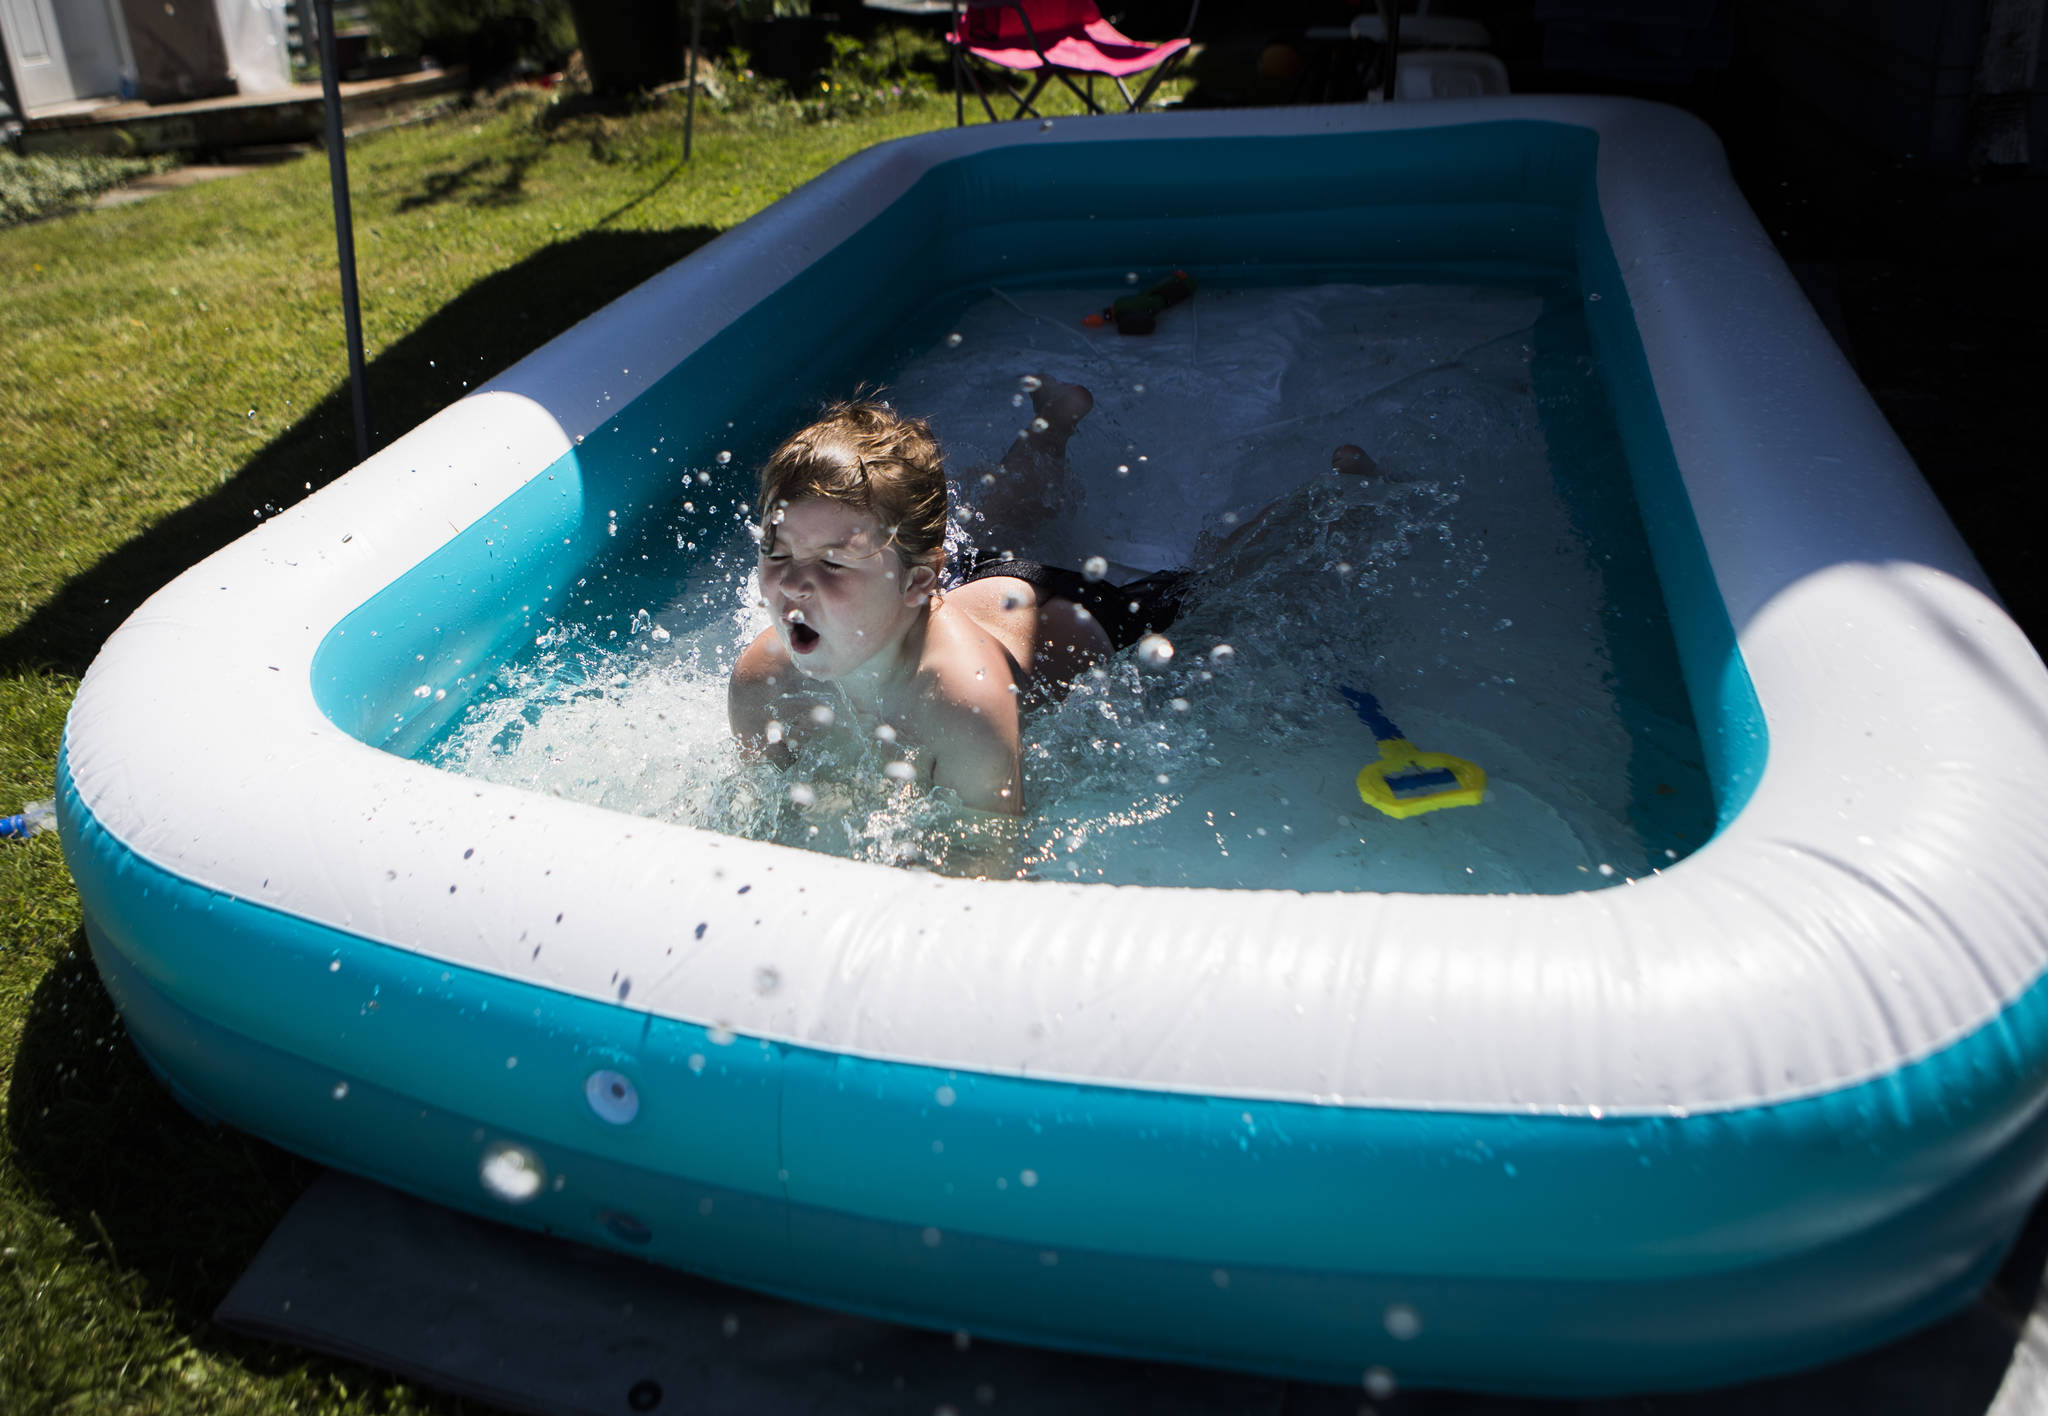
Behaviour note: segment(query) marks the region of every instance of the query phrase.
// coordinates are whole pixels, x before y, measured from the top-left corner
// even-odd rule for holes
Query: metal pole
[[[1382,101],[1393,101],[1396,96],[1396,87],[1399,47],[1400,6],[1397,0],[1376,0],[1377,11],[1382,20],[1385,40],[1385,67],[1382,80]]]
[[[371,445],[350,205],[339,89],[338,63],[332,16],[332,0],[316,0],[327,149],[343,302],[357,453],[359,461],[369,458]]]
[[[691,28],[688,61],[689,66],[683,158],[687,162],[691,159],[695,100],[697,88],[697,67],[701,36],[701,0],[692,0]]]

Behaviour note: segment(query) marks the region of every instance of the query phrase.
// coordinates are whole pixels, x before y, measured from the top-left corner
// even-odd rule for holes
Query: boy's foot
[[[1060,454],[1080,421],[1093,409],[1093,395],[1084,385],[1063,382],[1041,376],[1038,386],[1031,393],[1036,416],[1027,431],[1027,440],[1035,451],[1053,455]]]
[[[1345,444],[1334,449],[1331,458],[1331,470],[1336,473],[1363,476],[1376,476],[1379,470],[1369,455],[1357,445]]]

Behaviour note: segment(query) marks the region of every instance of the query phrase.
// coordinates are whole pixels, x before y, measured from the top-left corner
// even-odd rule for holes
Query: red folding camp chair
[[[1096,76],[1111,78],[1129,111],[1134,111],[1147,102],[1190,45],[1189,37],[1200,1],[1195,0],[1182,36],[1156,45],[1130,40],[1103,18],[1094,0],[956,0],[953,31],[945,37],[954,54],[956,87],[956,121],[964,121],[963,78],[972,84],[992,122],[999,119],[970,58],[1006,72],[1034,76],[1030,88],[1021,98],[1005,84],[1002,92],[1018,103],[1012,118],[1035,113],[1034,104],[1050,80],[1057,77],[1095,114],[1103,111],[1093,97]],[[1135,97],[1124,80],[1149,69],[1152,73]]]

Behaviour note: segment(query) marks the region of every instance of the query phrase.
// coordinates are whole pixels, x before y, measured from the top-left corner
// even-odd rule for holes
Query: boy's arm
[[[1007,685],[991,689],[992,679],[983,679],[965,688],[936,694],[937,721],[933,732],[931,782],[954,791],[969,809],[1013,817],[1023,815],[1021,772],[1021,737],[1016,696],[1007,691]]]
[[[775,632],[765,630],[744,650],[732,673],[728,689],[728,712],[731,729],[747,756],[764,756],[778,767],[787,767],[793,759],[790,724],[781,721],[776,710],[796,672]],[[774,742],[770,740],[770,724],[778,724]]]
[[[958,827],[948,834],[934,868],[946,875],[963,878],[1013,879],[1019,876],[1023,843],[1022,823],[1021,738],[1016,698],[1005,689],[995,694],[980,692],[941,700],[943,715],[934,737],[931,783],[955,791],[966,810]]]

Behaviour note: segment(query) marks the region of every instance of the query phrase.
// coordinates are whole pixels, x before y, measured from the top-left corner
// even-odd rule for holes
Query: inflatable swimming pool
[[[1327,1379],[1563,1394],[1702,1387],[1792,1368],[1877,1343],[1962,1306],[1994,1269],[2048,1171],[2048,677],[1745,209],[1706,130],[1674,111],[1622,101],[1516,99],[979,127],[881,147],[848,162],[605,310],[154,596],[109,642],[77,695],[61,759],[60,820],[98,965],[138,1047],[185,1105],[319,1159],[449,1204],[793,1297],[994,1337]],[[665,500],[673,464],[710,466],[731,418],[793,416],[792,369],[836,369],[916,295],[1064,272],[1182,264],[1204,275],[1255,263],[1300,271],[1514,265],[1576,273],[1661,582],[1720,815],[1714,839],[1663,873],[1577,894],[1456,896],[958,882],[688,829],[438,772],[408,757],[569,594],[621,511]]]

